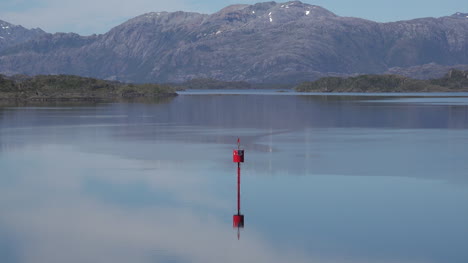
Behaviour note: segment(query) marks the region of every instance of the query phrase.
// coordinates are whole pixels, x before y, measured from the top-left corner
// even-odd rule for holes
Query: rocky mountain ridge
[[[0,20],[0,50],[13,46],[20,43],[26,42],[30,40],[46,34],[43,30],[38,28],[32,29],[27,29],[21,26],[11,24],[5,21]]]
[[[85,37],[74,34],[42,34],[30,40],[0,48],[0,74],[69,74],[132,82],[181,82],[196,78],[209,78],[227,81],[245,81],[261,83],[296,83],[325,76],[341,76],[366,73],[383,73],[394,69],[419,68],[427,73],[418,75],[431,77],[432,72],[439,72],[441,67],[449,67],[453,65],[468,65],[468,19],[464,13],[438,18],[425,18],[387,23],[379,23],[358,18],[341,17],[319,6],[294,1],[284,3],[268,2],[251,5],[231,5],[211,15],[187,12],[152,12],[133,18],[104,34]],[[426,64],[434,65],[427,68]]]

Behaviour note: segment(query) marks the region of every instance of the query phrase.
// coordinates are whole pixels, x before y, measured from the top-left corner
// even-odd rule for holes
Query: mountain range
[[[70,33],[47,33],[40,29],[28,29],[0,21],[0,73],[9,75],[16,74],[69,74],[128,82],[180,82],[200,78],[209,78],[226,81],[246,81],[256,83],[296,83],[325,76],[343,76],[361,74],[395,73],[420,78],[439,77],[451,68],[468,69],[468,13],[459,13],[438,18],[421,18],[404,21],[381,23],[358,18],[339,16],[319,6],[294,1],[285,3],[267,2],[250,5],[232,5],[212,14],[204,14],[189,12],[152,12],[141,15],[113,28],[105,34],[86,36]]]

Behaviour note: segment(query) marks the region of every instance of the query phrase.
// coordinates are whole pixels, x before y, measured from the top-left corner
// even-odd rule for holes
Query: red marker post
[[[233,226],[234,228],[238,228],[238,239],[239,237],[239,229],[244,227],[244,217],[245,216],[240,213],[240,163],[244,163],[244,150],[240,148],[240,140],[239,137],[237,141],[238,147],[238,148],[234,150],[233,151],[233,162],[238,164],[237,171],[237,214],[233,215]]]

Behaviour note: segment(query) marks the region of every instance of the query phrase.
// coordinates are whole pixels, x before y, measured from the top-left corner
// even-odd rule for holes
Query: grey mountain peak
[[[0,20],[0,50],[10,47],[26,42],[47,33],[42,30],[38,28],[32,29],[27,29],[23,27],[18,25],[14,25],[5,21]]]

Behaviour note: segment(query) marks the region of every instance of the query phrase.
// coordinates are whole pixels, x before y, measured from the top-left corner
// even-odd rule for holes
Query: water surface
[[[468,94],[383,94],[375,96],[355,94],[330,95],[267,91],[191,91],[169,100],[139,103],[108,103],[2,104],[0,110],[0,262],[329,262],[443,262],[468,263],[468,150]],[[236,208],[236,167],[230,156],[239,136],[246,151],[246,161],[242,167],[242,212],[245,216],[245,227],[241,232],[239,241],[231,220]]]

